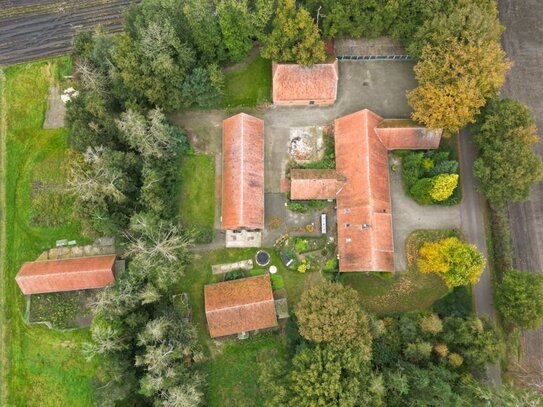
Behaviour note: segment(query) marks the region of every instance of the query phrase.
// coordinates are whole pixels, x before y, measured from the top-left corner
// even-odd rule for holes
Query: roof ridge
[[[63,275],[61,276],[76,274],[78,275],[83,274],[93,273],[100,272],[110,272],[111,270],[107,268],[99,268],[101,269],[83,270],[74,271],[60,272],[56,272],[37,274],[31,274],[27,275],[23,274],[22,275],[18,273],[15,278],[18,279],[24,278],[25,279],[36,278],[40,277],[42,278],[47,276],[58,275]]]
[[[274,302],[275,300],[272,293],[272,297],[269,299],[253,302],[244,304],[240,304],[221,308],[213,309],[210,310],[205,312],[207,314],[216,312],[220,312],[225,310],[229,310],[239,308],[252,306],[270,302]]]

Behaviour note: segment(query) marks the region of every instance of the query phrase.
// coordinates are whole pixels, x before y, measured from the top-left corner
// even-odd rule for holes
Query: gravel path
[[[124,0],[50,1],[38,1],[28,0],[20,1],[0,0],[0,66],[4,66],[64,53],[70,49],[73,36],[78,31],[85,29],[90,29],[100,24],[109,32],[121,31],[122,11],[133,1]]]
[[[502,91],[502,96],[519,99],[530,106],[535,117],[540,135],[543,129],[543,28],[541,22],[543,18],[543,2],[539,0],[499,0],[500,19],[506,28],[502,41],[503,46],[509,57],[515,62]],[[515,256],[515,265],[518,269],[539,273],[543,273],[543,184],[539,183],[533,190],[531,200],[523,203],[511,205],[509,209]],[[523,358],[522,363],[525,367],[537,369],[540,373],[539,380],[543,380],[541,369],[543,362],[543,327],[523,333],[522,338]],[[543,144],[540,140],[535,149],[539,154],[543,154]]]
[[[462,131],[459,138],[459,142],[461,162],[460,168],[463,198],[460,207],[460,215],[462,228],[469,242],[476,245],[479,251],[488,259],[485,231],[484,218],[485,209],[483,197],[475,189],[475,182],[473,174],[473,165],[476,154],[471,136],[467,131]],[[485,268],[479,282],[473,286],[473,292],[477,316],[488,316],[494,321],[496,317],[493,298],[493,286],[488,267]],[[501,383],[501,374],[499,362],[487,368],[487,379],[492,385],[499,386]]]

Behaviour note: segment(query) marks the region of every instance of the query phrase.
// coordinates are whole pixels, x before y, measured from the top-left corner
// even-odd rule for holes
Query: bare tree
[[[149,112],[147,118],[142,114],[132,110],[122,113],[116,122],[118,127],[128,144],[133,148],[139,151],[142,155],[157,158],[165,158],[171,156],[179,142],[178,133],[174,131],[168,123],[165,116],[160,109],[154,109]]]
[[[126,198],[120,187],[123,180],[123,175],[121,171],[108,165],[105,160],[105,147],[89,147],[83,155],[71,160],[69,170],[68,190],[84,201],[91,201],[98,202],[108,198],[118,203],[124,201]]]

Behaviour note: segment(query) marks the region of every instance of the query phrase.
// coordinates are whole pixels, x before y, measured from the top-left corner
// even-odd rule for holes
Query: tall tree
[[[314,64],[324,62],[326,58],[324,43],[320,36],[319,30],[315,22],[307,10],[303,7],[297,8],[294,0],[279,0],[278,8],[273,23],[273,31],[263,40],[264,46],[262,53],[263,57],[279,62],[292,62],[300,64],[304,66],[310,66]]]
[[[495,0],[459,0],[451,4],[446,2],[441,8],[436,9],[424,20],[408,42],[408,51],[411,55],[420,56],[425,46],[429,45],[433,47],[446,43],[452,39],[458,40],[461,44],[474,44],[483,47],[489,43],[498,43],[504,27],[500,24]]]
[[[330,282],[325,283],[315,286],[304,292],[298,304],[295,312],[298,322],[300,335],[311,342],[328,344],[333,349],[342,349],[356,345],[363,360],[369,360],[371,353],[371,335],[368,317],[359,305],[360,301],[358,294],[354,289]]]
[[[386,33],[398,12],[398,0],[341,0],[326,2],[315,0],[310,0],[305,2],[314,16],[318,15],[321,21],[324,35],[328,37],[346,36],[353,37],[367,37],[374,38]]]
[[[533,329],[539,326],[543,318],[543,275],[515,270],[509,270],[504,273],[503,278],[497,289],[496,302],[497,307],[507,323],[513,326],[523,329]]]
[[[219,16],[219,23],[226,48],[227,47],[229,59],[236,62],[244,59],[249,51],[252,47],[252,38],[254,31],[252,23],[253,21],[249,11],[248,0],[221,0],[217,6],[217,12]]]
[[[480,152],[480,156],[476,161],[474,167],[474,173],[479,182],[479,188],[491,202],[501,204],[511,201],[521,201],[528,198],[533,185],[543,179],[543,165],[540,157],[534,153],[532,147],[538,140],[535,123],[527,106],[516,100],[506,99],[490,101],[483,111],[474,129],[474,141]]]
[[[226,56],[224,42],[218,20],[215,14],[215,7],[212,0],[186,0],[183,4],[183,8],[187,23],[190,28],[196,46],[202,59],[207,63],[220,62],[224,60]]]
[[[455,237],[451,237],[437,242],[425,242],[419,250],[419,256],[417,264],[421,272],[426,273],[435,273],[441,276],[449,288],[478,282],[486,263],[485,259],[475,246],[461,241]]]
[[[415,75],[420,86],[408,93],[408,100],[414,111],[411,117],[431,128],[443,128],[449,133],[455,133],[468,123],[472,123],[487,99],[495,96],[505,81],[505,74],[510,67],[510,63],[506,60],[505,55],[498,42],[491,42],[483,46],[473,43],[465,44],[455,40],[451,40],[445,43],[435,46],[426,46],[423,50],[420,61],[415,68]]]

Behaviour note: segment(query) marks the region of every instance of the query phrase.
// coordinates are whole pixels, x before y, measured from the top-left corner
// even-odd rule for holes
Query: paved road
[[[499,0],[499,6],[500,18],[506,29],[502,42],[505,50],[514,63],[502,92],[502,96],[519,99],[530,106],[534,114],[541,136],[543,128],[543,0]],[[539,184],[534,189],[530,201],[524,203],[511,205],[509,209],[515,256],[515,266],[520,269],[539,273],[543,273],[543,184]],[[543,360],[543,327],[523,334],[522,339],[524,353],[523,364],[527,367],[540,367]],[[543,143],[539,142],[534,149],[543,156]]]
[[[466,235],[467,239],[472,243],[487,257],[487,251],[484,220],[484,202],[482,197],[475,189],[475,183],[473,173],[473,163],[476,155],[471,136],[468,132],[462,131],[459,138],[461,163],[461,178],[463,198],[460,208],[461,226]],[[487,316],[494,320],[496,316],[493,301],[493,288],[488,267],[485,268],[480,280],[473,288],[476,309],[478,316]],[[487,376],[489,382],[497,386],[501,384],[501,375],[499,363],[488,367]]]

